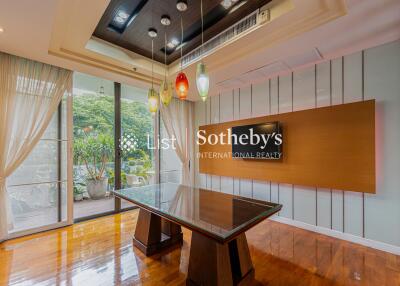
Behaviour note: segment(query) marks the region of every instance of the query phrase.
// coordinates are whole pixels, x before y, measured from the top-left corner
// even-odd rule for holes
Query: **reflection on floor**
[[[81,223],[73,226],[9,241],[0,245],[0,285],[154,285],[184,285],[188,263],[190,232],[184,229],[184,244],[182,248],[149,258],[133,247],[131,237],[136,222],[137,210]],[[257,285],[379,285],[400,285],[400,257],[390,254],[270,221],[265,221],[246,233],[255,269]]]

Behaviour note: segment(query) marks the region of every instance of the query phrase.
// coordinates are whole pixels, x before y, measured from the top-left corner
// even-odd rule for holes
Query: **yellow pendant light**
[[[164,106],[168,106],[170,103],[173,95],[172,92],[172,86],[170,82],[168,81],[167,76],[167,65],[166,61],[167,43],[167,36],[165,32],[165,38],[164,55],[165,73],[164,80],[161,85],[160,90],[160,99]],[[161,23],[168,23],[167,21],[163,21],[163,19],[168,19],[164,16],[165,18],[161,18]],[[166,27],[166,24],[162,24],[165,25]]]
[[[158,111],[158,97],[157,93],[153,87],[149,89],[148,94],[148,107],[150,112],[154,114]]]
[[[162,102],[165,106],[168,106],[170,104],[172,97],[172,84],[167,81],[169,80],[165,79],[162,83],[160,89],[160,98]]]

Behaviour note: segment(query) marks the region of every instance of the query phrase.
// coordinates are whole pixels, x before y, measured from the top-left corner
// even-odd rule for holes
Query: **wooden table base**
[[[175,246],[181,246],[183,242],[183,235],[180,226],[162,218],[161,217],[141,208],[140,210],[133,240],[134,245],[143,252],[146,256],[150,256],[154,254]]]
[[[192,231],[192,236],[189,263],[188,274],[186,285],[222,285],[226,286],[233,285],[242,285],[254,278],[254,271],[245,234],[243,233],[233,240],[225,244],[221,244],[198,233]]]

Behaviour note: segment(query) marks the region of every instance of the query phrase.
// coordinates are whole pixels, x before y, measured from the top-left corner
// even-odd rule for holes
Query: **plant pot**
[[[130,187],[134,187],[141,186],[142,184],[140,180],[139,181],[139,177],[133,174],[128,174],[126,175],[127,185]]]
[[[74,201],[82,201],[83,199],[83,194],[74,194]]]
[[[95,180],[87,180],[87,191],[90,197],[90,198],[95,200],[104,198],[106,194],[108,183],[108,178],[101,178],[103,179]]]

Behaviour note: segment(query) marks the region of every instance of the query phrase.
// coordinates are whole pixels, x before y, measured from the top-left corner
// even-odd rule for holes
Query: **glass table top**
[[[190,229],[204,234],[221,242],[225,242],[235,237],[280,210],[282,205],[208,190],[200,188],[192,187],[171,183],[165,183],[161,184],[151,185],[112,191],[116,196],[136,204],[140,207],[152,212]]]

